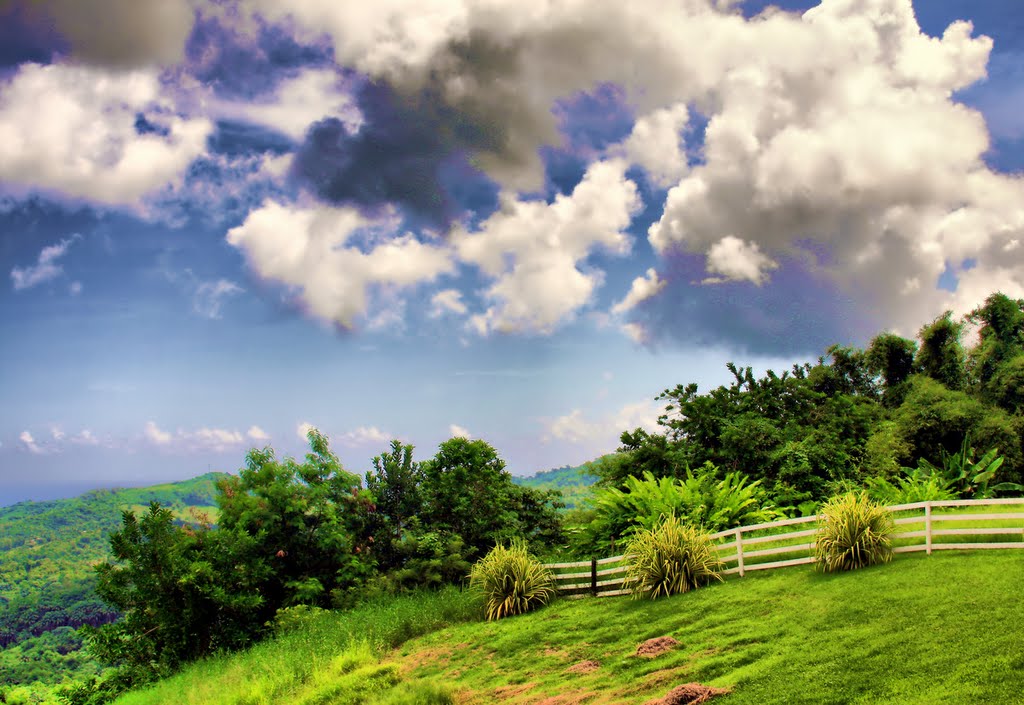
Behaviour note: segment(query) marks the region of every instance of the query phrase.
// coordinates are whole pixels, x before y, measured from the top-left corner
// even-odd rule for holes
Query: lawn
[[[118,705],[161,703],[247,705],[282,703],[510,703],[644,703],[692,680],[733,691],[712,701],[718,705],[814,703],[999,703],[1024,703],[1024,612],[1019,599],[1024,581],[1024,551],[949,552],[898,556],[892,563],[846,574],[823,575],[806,566],[750,574],[691,593],[653,602],[620,597],[561,600],[533,614],[492,623],[463,621],[476,606],[463,594],[451,592],[378,604],[346,614],[327,614],[242,654],[209,660],[151,688],[120,698]],[[652,660],[634,655],[639,642],[671,635],[680,645]]]

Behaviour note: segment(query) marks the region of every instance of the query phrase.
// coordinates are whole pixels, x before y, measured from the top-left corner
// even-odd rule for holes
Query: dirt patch
[[[566,669],[567,673],[579,674],[590,673],[600,668],[600,663],[593,660],[586,660],[575,664]]]
[[[670,636],[662,636],[645,641],[638,646],[635,655],[646,658],[653,658],[674,648],[679,645],[679,642]]]
[[[697,683],[686,683],[675,688],[662,698],[649,701],[643,705],[696,705],[707,702],[711,698],[729,693],[728,689],[717,688]]]

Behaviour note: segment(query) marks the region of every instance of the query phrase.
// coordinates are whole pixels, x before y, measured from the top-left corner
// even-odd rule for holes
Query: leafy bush
[[[657,527],[642,529],[633,535],[628,545],[627,554],[632,556],[625,580],[625,587],[632,590],[634,597],[648,596],[653,598],[686,592],[716,580],[721,581],[722,565],[709,534],[694,526],[684,523],[677,517],[673,515],[664,519]]]
[[[470,587],[484,597],[487,620],[493,620],[512,615],[521,614],[548,603],[555,595],[555,585],[553,576],[540,562],[530,555],[524,541],[515,541],[508,547],[498,545],[473,566],[470,577]]]
[[[738,526],[770,521],[780,516],[780,512],[772,505],[759,481],[749,483],[742,472],[730,472],[719,478],[718,469],[709,462],[694,472],[688,468],[685,480],[669,477],[657,478],[647,470],[641,478],[631,476],[624,479],[622,489],[611,487],[598,489],[594,494],[592,514],[587,522],[574,527],[573,546],[578,555],[598,555],[615,551],[613,541],[640,529],[651,529],[658,525],[664,516],[678,516],[711,532]]]
[[[888,510],[872,501],[866,492],[851,492],[831,499],[822,508],[823,521],[816,535],[815,555],[818,567],[826,572],[846,571],[889,561],[892,555],[891,536],[894,530],[893,520]]]
[[[883,505],[897,505],[928,501],[939,501],[957,499],[957,494],[951,487],[951,483],[938,473],[930,473],[916,469],[904,477],[898,477],[891,481],[883,477],[868,478],[865,482],[869,496],[875,501]]]

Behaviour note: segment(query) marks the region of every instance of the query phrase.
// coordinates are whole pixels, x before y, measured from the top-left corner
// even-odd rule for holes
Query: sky
[[[622,430],[656,427],[661,390],[695,381],[705,390],[729,381],[726,362],[780,371],[818,357],[830,343],[862,345],[882,329],[910,336],[942,311],[968,312],[995,290],[1024,297],[1024,11],[1018,0],[789,0],[772,6],[760,0],[390,0],[367,3],[252,0],[0,0],[0,504],[75,495],[90,488],[149,484],[242,467],[247,449],[271,444],[280,456],[303,454],[309,426],[325,432],[346,468],[361,475],[394,438],[413,445],[422,460],[452,435],[485,439],[518,475],[585,461],[615,449]]]

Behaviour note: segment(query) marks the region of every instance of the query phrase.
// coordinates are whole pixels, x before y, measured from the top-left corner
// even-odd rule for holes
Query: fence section
[[[930,501],[886,507],[893,515],[897,531],[893,536],[894,553],[925,552],[930,555],[935,550],[1024,549],[1024,498]],[[729,529],[712,535],[727,575],[736,574],[742,577],[746,572],[814,563],[814,539],[823,516],[815,515]],[[555,575],[558,591],[570,597],[622,595],[630,592],[622,588],[629,557],[620,555],[604,559],[546,565]]]

